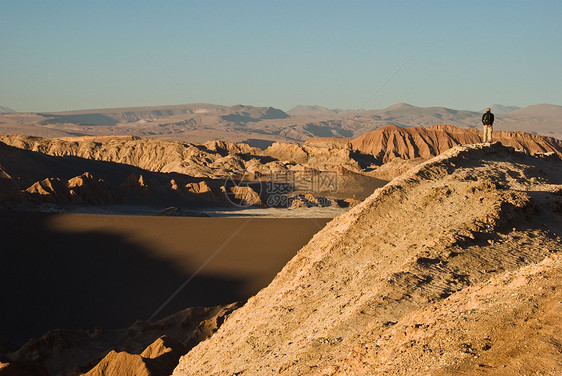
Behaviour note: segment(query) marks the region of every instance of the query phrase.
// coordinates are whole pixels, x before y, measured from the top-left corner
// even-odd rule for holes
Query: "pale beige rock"
[[[435,125],[427,128],[386,126],[353,139],[315,138],[301,144],[275,143],[265,150],[250,147],[246,144],[220,141],[209,141],[203,145],[153,139],[140,139],[136,137],[51,139],[21,136],[1,136],[0,140],[17,147],[56,156],[73,156],[132,166],[160,173],[176,173],[201,178],[213,183],[214,192],[197,193],[201,188],[187,185],[187,192],[170,182],[154,184],[152,178],[148,184],[143,174],[134,173],[117,184],[120,188],[141,200],[150,201],[174,191],[178,199],[189,201],[189,206],[199,198],[205,200],[197,205],[208,205],[212,203],[229,203],[219,191],[220,182],[235,176],[239,179],[267,182],[283,174],[294,174],[294,192],[301,194],[310,193],[335,199],[352,198],[356,200],[362,200],[387,181],[401,174],[421,160],[433,157],[455,145],[480,143],[479,131],[472,129],[463,129],[448,125]],[[562,140],[517,132],[495,132],[495,139],[506,145],[511,145],[528,153],[553,153],[562,156]],[[315,186],[308,183],[315,174],[325,181],[334,180],[336,189]],[[6,188],[4,196],[9,197],[10,184],[14,185],[14,179],[5,178],[0,184]],[[336,179],[329,177],[330,172],[334,174]],[[262,195],[261,202],[268,202]],[[167,199],[167,205],[174,204]],[[245,201],[258,202],[254,199]],[[54,179],[58,176],[48,176]]]
[[[40,202],[59,203],[83,203],[91,205],[101,205],[119,203],[121,200],[119,193],[101,179],[95,179],[90,173],[86,172],[80,176],[72,178],[67,181],[63,181],[58,178],[48,178],[35,183],[24,191],[25,197],[32,201]]]
[[[541,351],[546,350],[550,369],[559,370],[562,354],[553,344],[562,342],[556,322],[558,312],[550,305],[559,300],[559,294],[550,286],[559,286],[560,262],[562,219],[558,211],[562,204],[562,162],[555,156],[530,156],[496,144],[455,147],[400,176],[348,212],[334,219],[293,258],[269,285],[231,315],[217,333],[182,357],[173,375],[284,374],[288,375],[381,374],[459,374],[464,370],[486,371],[489,364],[494,374],[509,375],[541,370]],[[548,278],[529,277],[532,288],[525,290],[524,282],[535,266],[538,274],[545,272]],[[486,338],[492,340],[492,352],[480,368],[479,357],[487,351]],[[525,327],[525,335],[518,335],[512,328]],[[515,345],[506,345],[516,340],[521,356],[513,352]],[[468,325],[464,326],[463,311],[467,315]],[[494,348],[494,341],[507,344]],[[507,323],[496,334],[500,322]],[[444,340],[432,340],[434,333]],[[470,318],[474,309],[482,311]],[[452,312],[448,307],[462,307]],[[426,323],[431,327],[424,333]],[[545,346],[532,347],[540,342]]]
[[[156,376],[166,376],[170,374],[177,362],[180,356],[184,354],[186,350],[182,344],[164,336],[159,338],[145,349],[140,355],[123,352],[111,351],[93,368],[88,372],[83,375],[87,376]]]
[[[555,253],[541,262],[493,277],[489,281],[469,287],[453,295],[440,304],[408,314],[397,323],[382,331],[378,328],[366,331],[335,374],[340,375],[390,374],[399,375],[426,374],[437,375],[478,375],[482,374],[517,375],[531,374],[557,375],[562,369],[562,356],[558,345],[561,337],[560,326],[562,319],[562,257]]]
[[[77,204],[88,204],[97,200],[84,200],[76,192],[94,189],[90,182],[82,182],[80,187],[72,188],[68,199],[56,198],[54,193],[46,195],[46,190],[53,190],[48,185],[57,184],[56,166],[61,160],[48,156],[73,157],[74,163],[102,167],[104,176],[111,179],[122,195],[126,204],[148,203],[152,205],[161,201],[167,206],[213,206],[230,204],[226,196],[220,192],[220,187],[229,179],[252,182],[265,185],[283,175],[293,174],[294,179],[287,182],[298,193],[310,193],[336,199],[354,198],[363,199],[384,182],[364,173],[349,144],[328,143],[324,146],[300,146],[292,144],[275,144],[273,156],[264,151],[242,144],[214,141],[199,145],[168,141],[127,137],[103,138],[44,139],[36,137],[14,136],[3,136],[2,139],[14,147],[8,147],[15,155],[26,153],[27,158],[42,159],[41,164],[48,164],[52,175],[44,182],[31,189],[35,193],[43,189],[43,202],[48,198],[52,203],[69,202]],[[25,181],[7,177],[0,182],[6,188],[1,193],[8,199],[17,196],[9,187]],[[306,151],[310,157],[303,159],[303,165],[292,160],[279,160],[275,157],[291,158],[295,147]],[[244,203],[261,205],[252,192],[242,192],[231,192],[237,201],[245,194]],[[10,171],[19,176],[25,164],[12,163]],[[32,176],[46,176],[41,167],[25,172]],[[317,181],[333,181],[330,187],[320,186]],[[95,164],[87,163],[85,158],[100,161]],[[259,192],[262,203],[268,199]],[[36,180],[32,181],[22,189],[28,189]],[[193,181],[193,177],[200,177],[200,181]],[[175,173],[172,178],[165,173]],[[316,181],[311,183],[313,176]]]
[[[154,172],[174,172],[204,178],[224,179],[233,174],[256,173],[262,175],[288,170],[293,164],[302,162],[305,166],[319,169],[345,165],[352,169],[358,169],[359,165],[352,157],[353,153],[349,145],[329,148],[278,143],[264,151],[254,148],[242,143],[237,144],[218,141],[211,141],[201,145],[172,141],[118,137],[94,141],[90,138],[69,140],[63,139],[52,139],[24,136],[0,136],[0,141],[12,146],[56,156],[72,156],[131,165]],[[303,156],[296,150],[302,150]],[[130,183],[135,183],[136,177]]]
[[[120,375],[127,376],[152,376],[152,373],[150,372],[144,359],[139,355],[130,354],[126,352],[117,352],[112,350],[91,370],[83,375],[88,376],[116,376]]]
[[[234,303],[228,305],[213,307],[195,307],[186,309],[153,323],[137,322],[124,330],[96,328],[92,330],[52,330],[37,339],[32,339],[17,351],[9,354],[5,362],[10,364],[10,368],[21,373],[4,373],[8,375],[24,375],[21,370],[30,369],[34,371],[29,375],[54,375],[75,376],[89,371],[93,374],[128,374],[169,375],[176,364],[179,357],[190,348],[209,337],[240,304]],[[1,370],[0,375],[4,375]]]
[[[221,197],[220,193],[213,190],[207,182],[203,181],[198,181],[200,182],[189,183],[185,185],[186,190],[189,192],[196,195],[196,196],[212,202],[219,202],[225,198]]]
[[[230,196],[232,201],[240,205],[245,206],[262,206],[263,203],[259,195],[255,190],[248,186],[234,186],[226,188],[231,192]]]

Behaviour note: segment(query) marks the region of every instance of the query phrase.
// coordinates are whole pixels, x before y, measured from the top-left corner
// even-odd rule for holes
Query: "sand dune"
[[[160,318],[188,307],[224,304],[248,298],[267,285],[282,267],[308,239],[326,223],[327,219],[183,218],[70,214],[55,215],[27,212],[0,211],[0,226],[2,237],[0,272],[0,283],[3,287],[2,306],[7,308],[0,310],[0,336],[21,343],[33,336],[38,337],[51,328],[87,329],[99,326],[107,328],[125,328],[138,319],[147,320],[167,298],[201,266],[206,265],[197,276],[156,318]],[[216,250],[221,251],[206,264]]]

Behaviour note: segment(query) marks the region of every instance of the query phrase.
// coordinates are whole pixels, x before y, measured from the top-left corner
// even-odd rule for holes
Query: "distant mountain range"
[[[502,113],[506,113],[520,109],[522,107],[512,106],[508,106],[496,104],[492,105],[490,107],[493,113],[498,114]],[[482,109],[482,112],[486,111],[484,110],[486,109]]]
[[[16,111],[10,108],[2,106],[0,106],[0,113],[15,113]]]
[[[377,110],[363,110],[341,109],[329,109],[329,108],[317,105],[299,105],[286,112],[291,115],[306,116],[324,116],[329,115],[333,116],[339,114],[351,115],[357,113],[362,113],[372,111],[379,111]],[[515,106],[508,106],[499,104],[495,104],[490,106],[490,107],[494,113],[499,114],[507,113],[522,108]],[[406,103],[397,103],[386,108],[386,110],[419,108]],[[485,112],[485,108],[480,111]]]
[[[48,137],[129,135],[135,136],[173,139],[191,142],[202,142],[215,139],[238,142],[245,141],[251,145],[266,146],[275,141],[292,142],[302,142],[311,137],[328,137],[345,138],[356,137],[386,125],[406,127],[428,127],[438,124],[452,125],[463,128],[481,128],[481,111],[460,110],[443,107],[419,107],[400,102],[384,109],[372,110],[356,110],[330,109],[320,106],[298,106],[286,112],[272,107],[226,106],[203,104],[102,109],[46,113],[0,113],[0,134],[21,134]],[[496,115],[495,130],[520,131],[562,139],[562,106],[545,104],[522,107],[495,105],[491,106]]]

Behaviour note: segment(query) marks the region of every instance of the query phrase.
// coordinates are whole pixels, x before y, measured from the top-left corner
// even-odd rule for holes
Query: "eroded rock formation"
[[[561,162],[557,156],[531,156],[500,145],[456,147],[414,168],[377,191],[358,206],[333,220],[292,259],[270,284],[229,317],[217,333],[182,357],[173,375],[281,374],[292,375],[404,374],[455,374],[485,370],[502,375],[558,372],[562,363],[560,349],[552,345],[562,340],[559,326],[561,250],[562,218],[560,214],[562,185]]]

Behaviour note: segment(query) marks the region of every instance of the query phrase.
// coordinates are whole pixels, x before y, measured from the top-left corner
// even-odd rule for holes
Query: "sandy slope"
[[[302,218],[197,218],[109,215],[63,214],[0,211],[0,231],[2,242],[0,249],[0,284],[3,288],[0,315],[0,337],[21,343],[33,336],[37,338],[50,329],[90,329],[99,326],[109,329],[127,327],[138,319],[147,320],[166,299],[200,267],[205,265],[195,279],[163,309],[155,320],[188,307],[220,305],[248,298],[267,285],[291,257],[326,223],[328,219]],[[219,253],[210,258],[219,249]]]
[[[501,374],[506,375],[560,375],[562,371],[562,360],[560,344],[562,316],[562,257],[558,254],[547,258],[541,262],[493,277],[488,281],[460,291],[441,303],[431,307],[410,313],[389,329],[382,331],[378,328],[368,331],[353,349],[336,374],[341,375],[387,374],[398,375],[424,374],[439,375]]]
[[[495,144],[491,146],[476,145],[454,148],[408,172],[377,191],[357,207],[333,220],[308,243],[285,267],[268,287],[249,300],[245,306],[234,312],[215,335],[195,348],[181,359],[173,375],[219,375],[308,374],[312,375],[359,374],[516,374],[555,374],[560,371],[562,339],[559,328],[559,277],[562,225],[562,186],[561,161],[556,157],[532,157]]]

